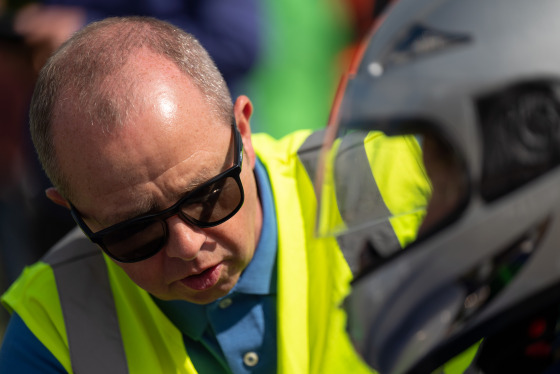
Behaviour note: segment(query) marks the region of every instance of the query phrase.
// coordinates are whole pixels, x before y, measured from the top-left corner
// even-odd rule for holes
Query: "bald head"
[[[231,122],[232,104],[228,89],[215,65],[207,53],[192,36],[169,24],[150,18],[130,17],[126,18],[111,18],[90,25],[78,32],[51,57],[40,73],[32,100],[30,114],[31,132],[34,144],[44,169],[54,185],[65,196],[70,198],[71,194],[67,178],[61,170],[53,140],[53,128],[60,122],[71,123],[78,130],[84,126],[93,127],[93,134],[106,134],[126,122],[129,117],[135,115],[143,99],[140,88],[142,72],[131,68],[130,60],[141,54],[151,53],[167,59],[185,75],[200,92],[213,116],[227,123]],[[161,69],[163,75],[166,69],[173,71],[166,63],[149,69]],[[75,121],[68,121],[70,114]]]

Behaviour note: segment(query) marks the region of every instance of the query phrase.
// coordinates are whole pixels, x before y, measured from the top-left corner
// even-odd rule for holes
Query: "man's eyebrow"
[[[153,213],[155,213],[159,210],[156,203],[153,198],[150,198],[146,200],[138,200],[136,205],[129,210],[117,213],[103,219],[100,223],[109,223],[108,227],[109,226],[126,221],[139,217]]]
[[[182,197],[186,194],[191,192],[209,181],[214,178],[223,173],[231,167],[233,162],[228,155],[223,163],[219,168],[212,173],[210,173],[208,168],[204,169],[204,171],[196,176],[183,188],[182,188],[180,193],[176,200]]]
[[[180,193],[179,194],[179,198],[183,197],[186,194],[192,192],[213,178],[218,174],[214,175],[200,175],[196,177],[192,180],[185,186],[182,188]]]

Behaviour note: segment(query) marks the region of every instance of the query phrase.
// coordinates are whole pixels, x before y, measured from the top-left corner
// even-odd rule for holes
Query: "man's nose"
[[[195,259],[197,256],[207,238],[206,234],[202,229],[187,223],[178,216],[175,215],[167,219],[168,235],[169,235],[165,250],[169,257],[176,257],[187,261]]]

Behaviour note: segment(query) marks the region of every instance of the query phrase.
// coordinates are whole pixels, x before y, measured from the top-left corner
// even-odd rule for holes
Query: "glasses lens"
[[[131,262],[146,258],[157,252],[165,243],[165,227],[164,222],[157,220],[156,221],[142,222],[137,223],[104,236],[102,243],[109,254],[119,261],[126,262]]]
[[[197,190],[191,195],[186,203],[181,208],[182,213],[195,221],[206,224],[214,224],[228,218],[238,209],[242,202],[242,195],[241,188],[236,178],[231,176],[227,176]]]

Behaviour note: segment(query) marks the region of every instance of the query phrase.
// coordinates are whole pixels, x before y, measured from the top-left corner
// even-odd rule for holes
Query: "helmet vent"
[[[524,233],[514,242],[492,257],[483,262],[476,265],[457,280],[465,290],[467,295],[465,298],[463,308],[457,316],[454,323],[457,325],[463,323],[480,310],[510,285],[513,280],[528,263],[538,248],[541,240],[547,231],[550,221],[549,217],[547,217],[536,225],[532,227]]]
[[[445,50],[449,48],[468,43],[472,40],[468,34],[450,32],[439,30],[416,24],[409,28],[402,37],[398,39],[393,48],[389,52],[383,60],[383,65],[397,65],[407,63],[421,56]]]
[[[487,201],[491,201],[508,193],[544,174],[553,168],[560,164],[560,104],[553,89],[545,84],[528,83],[518,85],[486,97],[478,101],[478,109],[483,140],[483,172],[480,189],[482,197]]]

